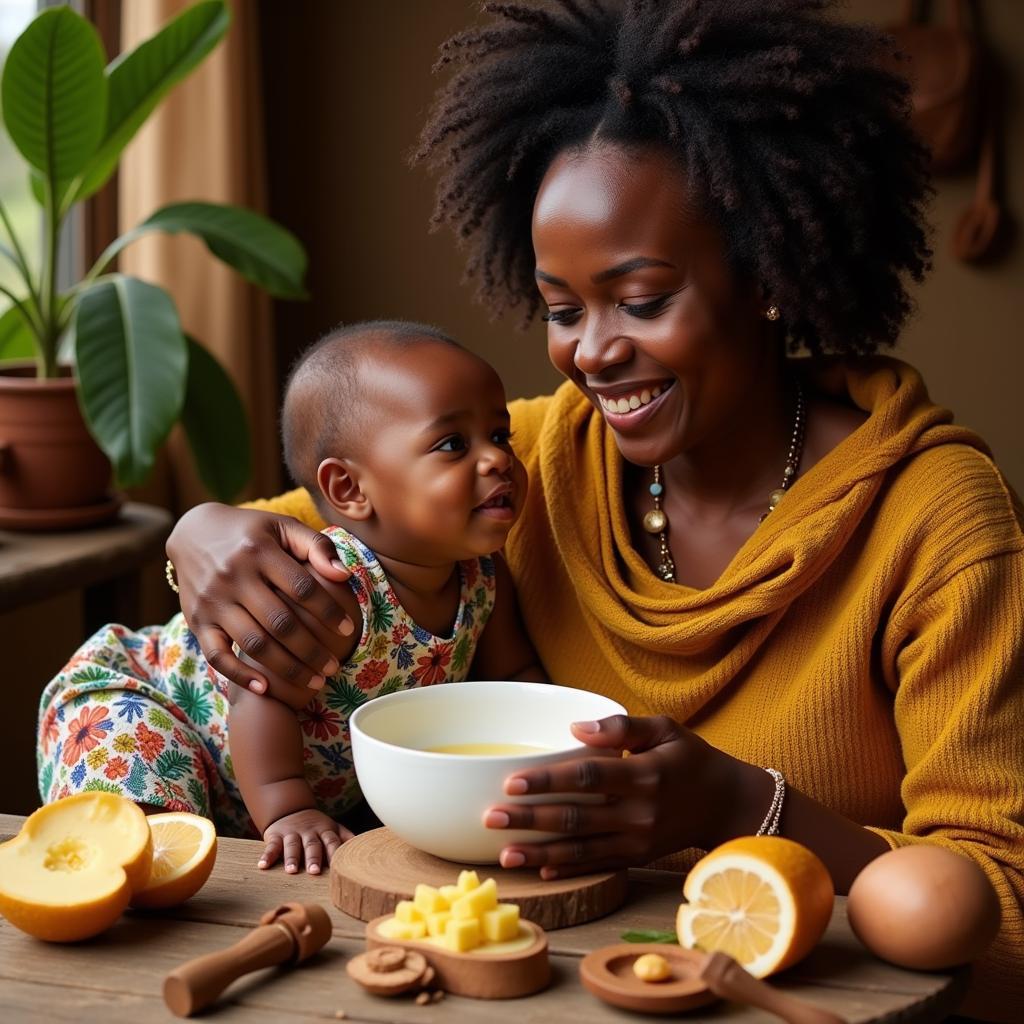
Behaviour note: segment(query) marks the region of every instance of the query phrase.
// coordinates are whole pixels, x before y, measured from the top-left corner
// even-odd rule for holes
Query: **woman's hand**
[[[319,810],[305,809],[285,816],[272,824],[264,831],[263,837],[266,845],[258,864],[259,869],[267,869],[283,857],[285,873],[298,873],[304,861],[308,874],[319,874],[324,863],[329,863],[334,853],[342,843],[353,837],[353,833]]]
[[[726,755],[667,717],[647,718],[615,716],[596,722],[573,723],[575,736],[591,747],[630,752],[630,756],[581,758],[516,773],[506,780],[505,791],[508,795],[551,793],[601,794],[607,798],[601,803],[506,804],[489,808],[483,819],[488,828],[533,829],[566,834],[566,838],[543,843],[510,845],[501,852],[502,867],[538,866],[542,877],[549,879],[646,864],[660,856],[689,847],[712,848],[737,811],[734,795],[738,769],[753,768]],[[754,785],[763,787],[767,808],[773,784],[766,773],[753,769],[765,782],[755,779]]]
[[[166,544],[167,553],[176,568],[182,611],[210,664],[222,675],[241,686],[262,694],[268,681],[234,654],[231,643],[268,671],[295,685],[319,684],[339,668],[335,653],[308,628],[297,611],[301,610],[323,625],[326,637],[339,636],[339,648],[354,626],[328,583],[321,584],[307,569],[306,562],[327,580],[341,584],[350,576],[330,539],[289,517],[209,503],[194,507],[179,520]]]

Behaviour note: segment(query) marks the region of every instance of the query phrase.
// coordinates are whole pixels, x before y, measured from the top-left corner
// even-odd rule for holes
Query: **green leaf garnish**
[[[656,931],[633,930],[622,933],[620,937],[622,941],[636,943],[649,943],[678,944],[678,938],[675,932],[663,931]]]

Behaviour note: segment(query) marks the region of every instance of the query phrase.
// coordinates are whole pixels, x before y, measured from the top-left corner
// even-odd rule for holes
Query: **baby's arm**
[[[493,557],[496,573],[496,596],[493,609],[479,639],[471,670],[471,679],[514,680],[549,682],[548,677],[526,633],[522,620],[510,571],[501,555],[496,553]]]
[[[295,710],[271,696],[260,697],[237,687],[230,718],[229,743],[235,773],[244,802],[267,844],[259,861],[260,868],[270,867],[282,857],[287,873],[297,872],[304,861],[310,874],[319,873],[326,852],[327,861],[342,840],[350,837],[350,833],[317,809],[314,796],[303,774],[303,748],[301,732]],[[294,687],[284,687],[285,691],[297,692]]]
[[[304,860],[309,873],[319,873],[325,854],[328,861],[341,841],[353,834],[317,809],[314,795],[304,776],[302,735],[296,713],[317,697],[317,692],[290,685],[265,672],[269,687],[267,695],[257,695],[232,684],[229,741],[235,775],[245,804],[267,844],[259,862],[260,868],[269,867],[283,857],[286,872],[298,872]],[[360,615],[353,595],[349,612]],[[305,624],[313,630],[316,626],[309,620]],[[353,648],[359,631],[352,636]]]

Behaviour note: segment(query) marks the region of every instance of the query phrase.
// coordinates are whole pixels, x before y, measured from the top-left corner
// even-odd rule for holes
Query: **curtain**
[[[258,44],[257,6],[243,0],[232,5],[233,22],[226,38],[186,80],[175,87],[128,147],[120,167],[118,197],[120,231],[128,229],[168,202],[195,199],[231,203],[266,213],[267,193]],[[185,330],[203,343],[231,375],[249,413],[254,473],[243,497],[272,495],[280,489],[277,431],[277,400],[271,303],[268,297],[214,258],[196,238],[153,233],[133,244],[121,255],[120,270],[166,287],[175,300]],[[181,427],[176,427],[151,483],[133,495],[168,507],[176,514],[210,497],[199,481]],[[191,0],[132,0],[121,7],[121,50],[132,48],[190,5]]]

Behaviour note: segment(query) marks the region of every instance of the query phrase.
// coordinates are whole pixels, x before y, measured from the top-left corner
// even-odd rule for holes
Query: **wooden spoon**
[[[783,993],[747,972],[735,959],[722,952],[715,952],[707,955],[699,976],[711,991],[722,998],[756,1007],[774,1014],[790,1024],[846,1024],[845,1020],[829,1011]]]

